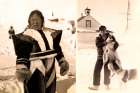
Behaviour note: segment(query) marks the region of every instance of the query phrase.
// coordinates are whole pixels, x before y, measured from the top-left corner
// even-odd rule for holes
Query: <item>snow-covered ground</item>
[[[94,40],[90,38],[89,37],[93,36],[94,38],[94,34],[92,33],[85,33],[84,35],[85,35],[83,39],[83,37],[83,33],[78,33],[78,46],[79,48],[77,52],[77,56],[76,71],[77,76],[76,79],[76,86],[77,92],[75,93],[95,93],[93,92],[102,93],[131,93],[135,91],[136,93],[139,89],[139,86],[140,82],[139,78],[139,74],[138,73],[138,78],[135,80],[130,81],[127,83],[125,88],[120,88],[120,84],[118,79],[114,77],[113,79],[112,77],[110,88],[111,86],[110,90],[105,90],[103,82],[103,72],[102,70],[101,81],[101,85],[98,91],[96,91],[88,89],[89,86],[92,86],[93,78],[93,74],[94,66],[96,62],[96,58],[97,54],[96,48],[92,45],[95,44]],[[139,52],[140,42],[139,44],[140,39],[139,38],[138,33],[123,33],[125,34],[116,35],[117,37],[117,39],[120,44],[120,45],[117,51],[121,61],[122,61],[123,68],[129,69],[132,68],[136,68],[138,71],[139,73],[140,69],[140,62],[139,58],[140,58]],[[85,41],[84,43],[85,39],[89,39],[86,42]]]

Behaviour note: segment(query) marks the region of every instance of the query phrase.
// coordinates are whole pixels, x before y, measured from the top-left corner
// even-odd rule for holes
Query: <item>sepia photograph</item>
[[[140,71],[140,54],[139,56],[140,39],[139,35],[140,35],[139,27],[140,21],[140,0],[0,0],[0,70],[0,93],[131,93],[139,91],[140,77],[139,73]]]
[[[140,83],[139,76],[140,65],[139,61],[139,54],[140,40],[139,36],[140,10],[140,1],[138,0],[78,0],[77,9],[77,48],[76,75],[76,87],[77,93],[130,93],[137,92],[139,91],[139,87],[138,87]]]
[[[1,11],[0,20],[0,93],[76,93],[76,19],[76,4],[75,0],[9,0],[0,0],[0,13]]]

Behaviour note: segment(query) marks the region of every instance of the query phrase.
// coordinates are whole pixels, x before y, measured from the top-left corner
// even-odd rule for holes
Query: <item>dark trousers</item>
[[[44,93],[56,93],[56,76],[55,78],[51,85],[47,88],[46,87],[46,92]]]
[[[27,84],[28,92],[29,93],[45,93],[45,79],[42,73],[37,69],[36,69],[32,75],[30,79]]]
[[[46,88],[46,85],[45,78],[41,72],[40,72],[37,68],[28,82],[27,84],[28,92],[25,91],[25,93],[55,93],[56,91],[56,77],[54,80],[48,88]]]
[[[99,57],[98,56],[97,61],[95,65],[93,77],[93,85],[100,85],[100,81],[101,77],[100,74],[101,76],[101,72],[103,65],[103,58]],[[110,70],[108,68],[108,61],[104,66],[104,83],[105,85],[109,85],[110,83],[110,77],[109,79],[110,75]]]

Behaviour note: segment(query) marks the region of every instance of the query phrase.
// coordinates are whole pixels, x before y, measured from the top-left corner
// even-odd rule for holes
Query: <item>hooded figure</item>
[[[17,69],[16,73],[17,77],[20,81],[24,82],[25,93],[55,93],[56,89],[56,78],[55,63],[55,59],[56,59],[60,67],[60,73],[61,75],[65,75],[68,72],[69,66],[68,62],[66,61],[60,45],[61,38],[62,32],[61,30],[57,30],[45,28],[43,28],[44,24],[44,17],[40,11],[39,10],[35,10],[30,13],[28,21],[28,26],[25,30],[24,32],[14,35],[12,32],[12,37],[15,49],[15,51],[17,58],[16,65]]]

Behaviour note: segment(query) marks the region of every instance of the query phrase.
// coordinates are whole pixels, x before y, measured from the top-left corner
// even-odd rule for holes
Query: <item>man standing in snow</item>
[[[108,37],[110,33],[109,34],[109,30],[108,32],[105,26],[100,26],[99,29],[99,34],[96,38],[96,42],[97,52],[97,59],[94,70],[93,79],[93,86],[89,88],[91,89],[96,90],[98,90],[98,89],[100,85],[100,81],[101,75],[100,77],[102,66],[103,68],[103,58],[104,48],[106,45],[106,40]],[[110,70],[108,68],[108,64],[105,64],[104,67],[104,82],[106,89],[109,89],[110,80],[109,75],[110,77]],[[115,42],[115,47],[114,45],[115,50],[119,45],[118,42]]]

